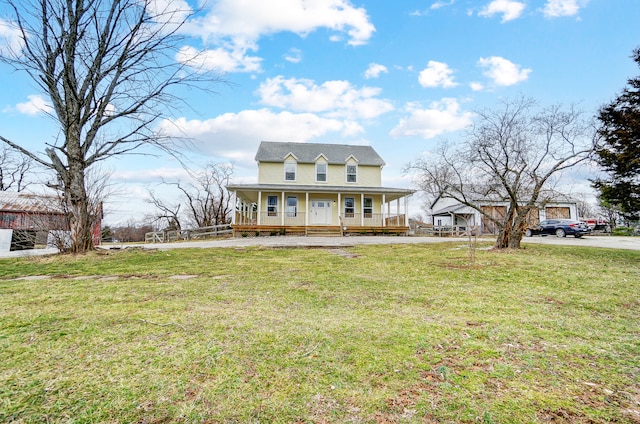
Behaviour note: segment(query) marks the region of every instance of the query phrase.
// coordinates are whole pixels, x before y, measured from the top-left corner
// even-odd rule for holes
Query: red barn
[[[19,192],[0,192],[0,229],[14,230],[14,239],[16,234],[20,234],[22,239],[33,237],[34,241],[17,248],[12,241],[12,250],[31,248],[36,244],[46,244],[48,235],[52,232],[69,232],[69,224],[68,215],[61,206],[60,199],[56,197]],[[93,232],[94,245],[99,245],[101,237],[101,220],[97,218],[92,232]]]

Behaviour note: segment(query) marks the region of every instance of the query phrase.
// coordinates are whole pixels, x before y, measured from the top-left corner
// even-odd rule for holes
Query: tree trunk
[[[525,222],[520,215],[520,213],[516,207],[510,206],[507,211],[507,215],[504,221],[504,225],[500,230],[494,248],[499,249],[519,249],[523,235]]]
[[[70,253],[76,254],[85,253],[93,249],[93,226],[95,215],[85,185],[85,170],[81,162],[75,161],[70,161],[67,181],[65,181],[64,194],[66,205],[70,214],[71,247],[69,247]]]

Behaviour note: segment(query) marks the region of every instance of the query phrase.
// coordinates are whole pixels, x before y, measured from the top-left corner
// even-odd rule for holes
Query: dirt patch
[[[33,275],[35,276],[31,276],[19,277],[14,280],[20,280],[35,281],[49,279],[54,278],[54,277],[46,275]]]
[[[174,276],[170,276],[169,279],[174,280],[186,280],[196,278],[199,276],[197,275],[172,275]]]
[[[331,249],[329,249],[329,252],[348,258],[356,258],[361,256],[347,251],[343,249],[335,248]]]

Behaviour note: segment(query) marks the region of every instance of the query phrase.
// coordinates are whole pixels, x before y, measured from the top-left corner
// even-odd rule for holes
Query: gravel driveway
[[[104,245],[99,248],[109,249],[140,248],[166,250],[181,248],[233,248],[253,246],[283,247],[347,247],[362,244],[404,244],[437,243],[456,241],[466,242],[467,238],[435,237],[400,237],[378,236],[328,237],[317,237],[278,236],[274,237],[246,238],[232,238],[214,240],[151,244]],[[640,237],[592,236],[587,236],[577,239],[573,237],[558,238],[553,236],[542,237],[535,236],[528,238],[523,238],[522,242],[525,246],[531,243],[561,245],[597,247],[633,250],[640,250]],[[44,255],[56,253],[56,249],[36,249],[38,250],[7,252],[0,252],[0,258],[5,258]],[[493,241],[493,238],[482,238],[481,241]]]

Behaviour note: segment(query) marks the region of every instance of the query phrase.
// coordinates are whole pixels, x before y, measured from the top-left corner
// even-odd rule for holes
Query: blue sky
[[[199,14],[182,29],[188,37],[183,50],[206,49],[201,65],[223,74],[229,84],[217,86],[215,96],[192,90],[182,94],[189,102],[182,115],[160,125],[170,132],[179,128],[194,140],[192,151],[186,152],[196,167],[207,162],[233,162],[235,182],[255,182],[257,172],[253,159],[260,140],[371,144],[388,163],[383,172],[384,186],[412,187],[411,178],[402,174],[403,166],[423,152],[431,150],[442,140],[459,141],[478,108],[497,107],[499,100],[524,95],[537,99],[542,105],[576,103],[590,116],[624,87],[627,79],[640,73],[629,55],[640,43],[640,2],[633,0],[403,0],[394,2],[381,0],[208,0]],[[0,65],[0,134],[28,148],[43,151],[43,141],[53,142],[59,133],[42,111],[49,102],[27,77]],[[161,194],[157,186],[161,178],[187,180],[187,174],[171,157],[131,156],[111,160],[102,167],[111,173],[117,190],[108,203],[106,221],[111,224],[139,218],[150,208],[143,201],[149,187]],[[568,190],[578,194],[588,193],[588,172],[582,171],[566,184]],[[6,11],[0,8],[0,43],[11,41],[11,28],[5,23]],[[196,7],[196,2],[178,0],[156,0],[157,7]],[[419,213],[419,202],[414,202],[415,213]]]

